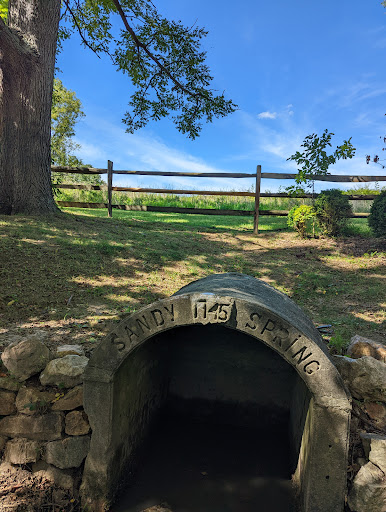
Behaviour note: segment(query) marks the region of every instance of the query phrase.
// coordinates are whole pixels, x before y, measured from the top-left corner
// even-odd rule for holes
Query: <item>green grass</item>
[[[353,236],[370,237],[372,236],[372,232],[369,226],[366,218],[358,218],[354,219],[350,219],[344,232],[345,236]]]
[[[220,215],[212,216],[206,215],[165,213],[133,211],[127,212],[123,210],[113,209],[113,218],[122,220],[133,219],[140,221],[145,221],[151,223],[161,223],[167,225],[178,225],[178,228],[184,231],[194,229],[235,231],[245,231],[250,232],[253,228],[253,216],[248,217],[244,216],[226,216]],[[266,216],[259,217],[259,230],[264,231],[288,230],[286,221],[286,217]],[[101,209],[63,208],[63,210],[81,215],[90,217],[107,218],[107,210]]]
[[[205,216],[139,212],[113,211],[113,219],[108,219],[106,210],[67,209],[61,216],[48,218],[17,216],[10,217],[0,216],[0,277],[2,285],[0,291],[0,335],[16,329],[18,333],[36,326],[63,340],[62,331],[73,340],[94,345],[109,327],[106,322],[116,322],[120,317],[160,298],[169,296],[187,283],[213,273],[240,272],[260,278],[287,294],[305,310],[316,324],[331,323],[334,327],[334,336],[346,342],[356,333],[378,338],[385,332],[386,300],[384,289],[386,260],[384,240],[372,238],[367,229],[366,219],[355,219],[352,224],[353,232],[365,235],[331,239],[322,238],[302,240],[286,227],[286,217],[260,217],[260,235],[254,236],[252,232],[253,217]]]
[[[133,211],[129,212],[113,209],[113,218],[120,219],[127,219],[129,214],[131,219],[135,219],[140,220],[145,218],[148,222],[160,222],[168,224],[173,224],[177,223],[183,229],[197,228],[221,230],[242,230],[249,231],[253,230],[253,217],[237,216],[225,216],[219,215],[213,216],[189,214],[185,215],[181,214],[148,212],[137,212]],[[291,231],[287,225],[287,217],[271,216],[259,216],[259,231],[271,231],[284,230]],[[347,236],[354,236],[371,237],[372,234],[366,218],[360,218],[356,219],[350,219],[344,234]],[[107,218],[107,210],[101,209],[63,208],[63,210],[85,216],[103,218]]]

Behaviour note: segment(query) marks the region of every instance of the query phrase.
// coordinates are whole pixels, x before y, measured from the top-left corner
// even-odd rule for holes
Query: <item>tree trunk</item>
[[[9,0],[8,27],[0,17],[0,214],[33,213],[54,213],[58,211],[53,198],[51,183],[50,131],[51,127],[51,108],[56,46],[60,13],[60,0]]]

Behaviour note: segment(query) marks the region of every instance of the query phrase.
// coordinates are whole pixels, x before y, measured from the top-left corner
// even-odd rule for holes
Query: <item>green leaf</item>
[[[1,16],[4,20],[5,21],[7,20],[8,12],[8,0],[0,0],[0,18]]]

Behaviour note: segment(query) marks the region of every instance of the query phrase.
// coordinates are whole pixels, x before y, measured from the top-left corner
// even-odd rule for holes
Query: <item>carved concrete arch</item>
[[[130,397],[124,395],[128,370],[120,371],[137,349],[162,333],[182,327],[217,325],[245,334],[273,350],[296,371],[309,393],[309,400],[304,400],[296,413],[302,419],[296,420],[303,430],[299,434],[299,449],[294,481],[297,487],[300,510],[310,512],[342,512],[346,485],[346,471],[350,413],[351,409],[350,398],[319,334],[310,320],[298,306],[285,295],[263,282],[242,274],[222,274],[210,276],[190,284],[171,297],[154,303],[125,318],[104,340],[94,352],[86,371],[84,386],[85,407],[92,428],[91,449],[86,461],[82,489],[83,502],[95,510],[103,510],[112,498],[138,440],[133,421],[149,421],[153,407],[157,409],[159,398],[153,397],[140,405],[137,396],[135,405],[130,405]],[[133,419],[133,410],[142,406],[141,419]]]

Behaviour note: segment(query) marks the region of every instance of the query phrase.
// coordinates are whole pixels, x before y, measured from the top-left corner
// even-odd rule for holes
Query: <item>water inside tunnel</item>
[[[290,512],[294,511],[290,464],[290,453],[287,432],[260,430],[253,428],[212,423],[205,423],[189,416],[163,413],[155,423],[149,433],[143,447],[133,483],[121,493],[119,500],[112,510],[118,512],[140,512],[150,507],[164,503],[174,512],[256,512],[257,510],[275,512]]]
[[[170,506],[172,511],[185,512],[245,512],[260,510],[287,512],[293,511],[291,481],[291,454],[289,401],[297,379],[294,371],[276,354],[263,345],[258,345],[246,335],[217,326],[195,326],[188,329],[182,328],[161,335],[164,339],[158,339],[148,346],[146,360],[163,361],[163,376],[167,375],[167,390],[164,404],[137,453],[132,484],[126,489],[114,510],[121,512],[139,512],[147,508],[164,502]],[[142,349],[136,356],[143,360]]]

